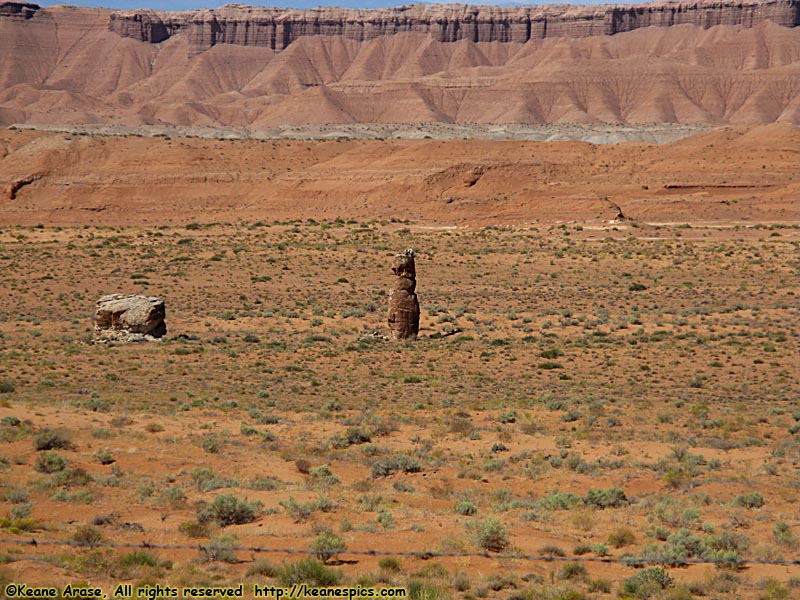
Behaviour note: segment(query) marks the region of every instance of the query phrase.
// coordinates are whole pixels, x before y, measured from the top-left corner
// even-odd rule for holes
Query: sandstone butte
[[[416,5],[376,10],[319,9],[295,10],[229,5],[213,10],[162,12],[147,10],[120,11],[59,6],[44,8],[25,2],[0,3],[0,123],[71,124],[81,123],[139,125],[269,126],[279,124],[444,122],[473,123],[650,123],[756,124],[800,119],[800,0],[697,1],[693,2],[660,2],[640,5],[491,7],[456,5]]]

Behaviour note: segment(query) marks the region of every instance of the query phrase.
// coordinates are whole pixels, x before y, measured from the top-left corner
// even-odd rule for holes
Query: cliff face
[[[0,18],[15,18],[27,20],[33,17],[36,12],[41,8],[38,5],[25,2],[0,2]]]
[[[108,29],[122,36],[153,43],[164,41],[179,31],[184,32],[193,51],[199,52],[222,43],[282,50],[300,37],[314,35],[342,36],[346,39],[362,42],[382,36],[404,32],[423,33],[440,42],[453,42],[466,39],[475,42],[518,42],[555,37],[578,38],[599,35],[611,35],[651,26],[664,27],[683,24],[691,24],[705,29],[718,25],[754,26],[766,20],[787,27],[800,26],[800,0],[774,0],[756,1],[740,0],[702,1],[695,2],[663,2],[630,6],[533,6],[513,8],[454,5],[437,6],[417,5],[377,10],[355,10],[324,8],[304,11],[229,5],[214,10],[168,13],[153,11],[128,11],[111,13]]]

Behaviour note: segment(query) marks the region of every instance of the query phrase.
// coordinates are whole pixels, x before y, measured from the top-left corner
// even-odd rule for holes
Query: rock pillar
[[[388,314],[388,322],[392,339],[398,340],[413,339],[417,338],[419,328],[420,308],[415,289],[416,285],[415,256],[413,249],[407,249],[395,256],[395,265],[392,269],[395,277],[389,297]]]

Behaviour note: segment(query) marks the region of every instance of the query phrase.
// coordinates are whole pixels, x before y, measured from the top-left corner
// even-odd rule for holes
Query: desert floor
[[[654,598],[781,599],[800,595],[800,534],[799,317],[800,227],[787,216],[782,220],[715,219],[716,211],[759,203],[766,215],[793,207],[789,147],[785,171],[765,169],[775,181],[738,204],[722,190],[684,190],[698,206],[714,203],[700,223],[592,219],[520,225],[447,224],[440,207],[435,219],[332,218],[281,216],[214,221],[215,212],[189,223],[183,213],[172,222],[142,223],[140,204],[131,223],[52,225],[44,203],[29,217],[4,200],[0,233],[0,457],[3,509],[0,573],[6,582],[61,585],[81,581],[111,591],[117,583],[221,586],[305,582],[406,587],[414,597],[567,599]],[[114,291],[155,295],[166,299],[168,335],[162,342],[127,345],[91,344],[94,300]],[[416,342],[387,342],[385,312],[394,253],[415,247],[422,333]],[[620,154],[668,152],[634,146],[609,150]],[[317,552],[328,564],[319,563],[285,549]],[[750,163],[741,158],[741,187]],[[519,553],[554,559],[505,558]],[[172,140],[191,147],[204,141]]]

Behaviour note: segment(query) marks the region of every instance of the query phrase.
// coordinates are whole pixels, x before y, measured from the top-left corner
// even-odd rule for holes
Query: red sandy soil
[[[721,128],[663,145],[629,143],[606,145],[572,142],[549,143],[475,140],[299,141],[225,141],[190,138],[111,137],[28,131],[0,132],[0,224],[175,224],[309,218],[400,219],[438,226],[470,226],[490,224],[530,225],[559,222],[578,222],[601,225],[616,219],[620,209],[626,219],[642,224],[694,223],[723,225],[800,222],[798,159],[800,155],[800,130],[790,124],[774,124],[751,129]]]

